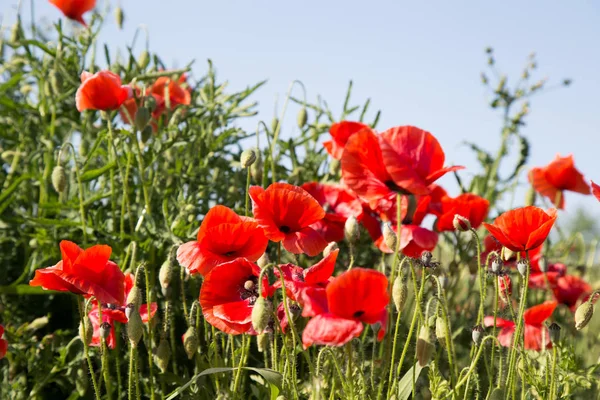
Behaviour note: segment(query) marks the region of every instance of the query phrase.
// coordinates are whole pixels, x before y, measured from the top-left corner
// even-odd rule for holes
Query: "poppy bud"
[[[345,223],[344,229],[345,237],[348,242],[353,243],[357,241],[360,237],[360,232],[358,222],[355,216],[350,216]]]
[[[271,131],[272,133],[276,132],[279,126],[279,122],[278,118],[274,117],[271,123]]]
[[[529,267],[529,263],[528,260],[524,259],[522,259],[518,261],[517,265],[517,269],[521,276],[525,277],[527,273]]]
[[[123,9],[119,6],[118,6],[115,11],[115,19],[118,27],[121,31],[123,29],[124,15]]]
[[[267,252],[265,252],[257,261],[257,265],[262,269],[264,269],[270,262],[270,260]]]
[[[554,344],[558,343],[560,340],[560,334],[561,328],[557,323],[553,322],[548,328],[551,342]]]
[[[140,288],[136,285],[134,285],[130,291],[127,297],[126,302],[127,305],[132,304],[138,310],[142,303],[142,292]]]
[[[127,330],[127,334],[130,341],[132,347],[136,347],[141,338],[143,334],[143,323],[139,311],[135,308],[131,308],[131,311],[128,317]],[[131,304],[128,304],[128,309]]]
[[[423,367],[430,361],[432,354],[435,348],[431,338],[431,333],[429,327],[425,325],[421,326],[419,335],[417,341],[417,346],[416,353],[418,361],[420,366]]]
[[[402,311],[406,301],[407,295],[407,283],[403,280],[401,276],[395,278],[392,289],[392,297],[395,306],[398,312]]]
[[[159,270],[159,280],[161,288],[165,289],[169,287],[172,279],[173,271],[173,261],[171,255],[164,261]]]
[[[383,237],[386,245],[389,249],[393,251],[396,249],[397,245],[397,236],[396,234],[391,227],[390,223],[385,223],[383,229]]]
[[[429,267],[431,266],[431,262],[433,258],[433,256],[431,252],[429,251],[423,251],[421,255],[421,262],[424,267]]]
[[[338,246],[336,242],[330,242],[325,248],[323,251],[323,257],[325,258],[329,256],[331,252],[337,250],[338,248]]]
[[[299,128],[302,129],[306,125],[308,116],[306,107],[302,107],[299,112],[297,118],[297,123]]]
[[[263,163],[261,155],[259,153],[255,162],[251,165],[250,170],[251,175],[253,180],[260,185],[261,183],[262,185],[263,173]]]
[[[472,328],[472,338],[473,342],[477,345],[481,342],[484,331],[484,327],[480,325],[477,325]]]
[[[147,143],[150,138],[151,138],[153,133],[153,129],[152,126],[148,125],[141,131],[141,139],[143,143]]]
[[[85,316],[83,320],[83,324],[81,323],[80,322],[79,329],[79,337],[82,339],[80,340],[84,341],[88,347],[92,340],[93,335],[93,331],[89,317]]]
[[[196,353],[198,349],[199,344],[197,336],[196,331],[193,327],[189,327],[183,336],[183,342],[185,351],[189,359],[193,358]]]
[[[499,274],[501,271],[503,267],[503,261],[498,257],[496,257],[492,260],[491,265],[491,269],[494,274]]]
[[[111,327],[110,323],[106,322],[102,322],[104,323],[100,324],[100,328],[99,333],[100,333],[100,337],[105,340],[107,339],[110,333]]]
[[[138,59],[138,64],[141,70],[142,69],[143,70],[149,65],[150,61],[150,56],[148,52],[149,51],[143,50],[145,51],[142,51]]]
[[[256,152],[254,149],[248,149],[243,151],[240,158],[240,162],[243,168],[247,168],[251,166],[255,162],[257,157]]]
[[[470,221],[466,218],[458,214],[455,214],[453,221],[453,225],[456,230],[462,232],[466,232],[470,230],[471,229],[471,225]]]
[[[270,343],[270,334],[266,332],[262,333],[257,336],[257,343],[258,351],[262,353],[263,352],[267,349]]]
[[[579,330],[583,329],[590,321],[593,315],[594,309],[594,304],[590,301],[586,301],[580,305],[577,309],[575,313],[575,329]]]
[[[143,131],[150,121],[151,117],[150,111],[145,107],[139,107],[135,114],[134,120],[136,128],[140,131]]]
[[[163,374],[167,370],[170,357],[171,353],[168,341],[164,338],[161,338],[159,345],[156,349],[153,356],[154,361]]]
[[[54,188],[58,193],[62,193],[66,189],[67,181],[65,170],[62,166],[58,165],[53,169],[51,177],[52,184]]]
[[[537,194],[535,190],[534,190],[532,186],[528,191],[526,195],[525,202],[525,206],[531,206],[535,205]]]
[[[257,333],[262,333],[267,326],[271,317],[270,309],[271,305],[269,301],[261,296],[257,298],[257,299],[253,307],[251,317],[252,326]]]
[[[448,331],[447,326],[443,318],[438,316],[436,319],[435,324],[435,332],[437,340],[438,340],[442,346],[445,344],[446,337],[448,336]]]
[[[449,280],[447,276],[443,275],[438,277],[439,282],[442,288],[445,289],[447,288],[449,284]]]
[[[548,272],[548,264],[547,260],[545,256],[541,256],[538,262],[539,268],[541,272],[546,273]]]

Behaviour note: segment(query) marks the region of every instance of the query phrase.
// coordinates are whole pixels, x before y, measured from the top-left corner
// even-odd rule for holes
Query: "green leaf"
[[[413,379],[413,369],[417,368],[414,373],[415,377],[415,381],[418,378],[423,368],[418,364],[420,363],[416,363],[411,369],[409,369],[399,382],[398,390],[396,400],[407,400],[411,396],[412,392],[413,384],[412,385]]]
[[[113,161],[100,168],[91,170],[84,172],[81,176],[81,181],[83,182],[87,182],[91,180],[95,179],[107,172],[117,167],[116,162]]]

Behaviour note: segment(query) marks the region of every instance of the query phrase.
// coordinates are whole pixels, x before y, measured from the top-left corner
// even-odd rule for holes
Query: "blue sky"
[[[373,109],[382,109],[382,116],[378,128],[409,124],[429,130],[442,142],[449,162],[476,168],[474,157],[461,143],[467,139],[493,150],[499,144],[500,115],[488,107],[489,96],[480,82],[480,74],[486,67],[485,47],[492,46],[495,50],[498,69],[517,80],[530,52],[536,51],[539,67],[534,77],[550,77],[549,85],[558,84],[565,78],[574,79],[571,87],[547,92],[532,98],[531,113],[523,132],[533,144],[529,166],[545,165],[558,153],[575,155],[576,165],[587,178],[600,181],[597,152],[600,147],[600,63],[600,4],[591,0],[574,2],[554,1],[528,1],[478,2],[454,1],[404,2],[324,1],[282,2],[266,1],[122,0],[126,21],[124,30],[118,31],[111,12],[101,40],[122,48],[131,41],[135,29],[144,23],[150,33],[150,47],[168,64],[181,67],[193,58],[195,75],[200,76],[206,67],[206,59],[212,59],[220,77],[229,81],[232,88],[240,88],[263,79],[270,80],[256,96],[263,119],[271,121],[276,95],[280,105],[290,82],[297,78],[305,84],[310,100],[320,94],[339,112],[348,81],[354,80],[353,99],[362,101],[370,96]],[[581,205],[600,216],[600,204],[590,196],[567,194],[568,208]],[[35,0],[36,19],[51,23],[61,14],[44,0]],[[0,9],[6,22],[14,20],[17,0],[8,0]],[[294,135],[296,109],[292,109],[284,126],[288,135]],[[447,177],[441,182],[453,188],[453,178]],[[29,15],[29,1],[24,0],[23,13]],[[105,10],[106,2],[98,1],[98,10]],[[143,40],[138,40],[138,50],[142,49]]]

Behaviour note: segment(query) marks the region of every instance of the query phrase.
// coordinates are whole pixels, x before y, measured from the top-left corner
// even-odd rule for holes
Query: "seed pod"
[[[136,285],[134,285],[130,291],[127,297],[126,302],[127,305],[132,304],[137,309],[141,308],[142,300],[142,292],[140,288]]]
[[[258,351],[262,353],[263,352],[267,349],[268,349],[270,342],[270,334],[266,332],[262,333],[257,336],[257,343]]]
[[[132,308],[130,314],[128,318],[128,322],[126,327],[127,329],[127,334],[131,344],[133,348],[137,347],[137,346],[143,334],[143,323],[139,312],[136,308]]]
[[[263,296],[259,296],[254,305],[252,310],[251,319],[252,325],[256,332],[260,334],[268,325],[269,321],[271,317],[270,307],[271,307],[270,301],[266,300]]]
[[[432,341],[430,329],[425,325],[423,325],[420,330],[419,336],[417,340],[417,346],[416,353],[418,361],[420,366],[423,367],[428,364],[430,360],[435,347]]]
[[[397,236],[396,234],[389,223],[385,223],[383,227],[383,232],[382,232],[384,240],[386,245],[390,250],[395,251],[395,250],[397,246]]]
[[[484,327],[480,325],[477,325],[472,328],[472,338],[473,342],[477,345],[481,342],[483,335],[484,331]]]
[[[106,322],[102,322],[104,323],[100,324],[100,331],[99,329],[100,336],[101,338],[106,340],[109,336],[110,335],[111,327],[110,323]]]
[[[345,221],[344,231],[346,240],[351,243],[355,243],[360,237],[360,232],[358,222],[355,216],[351,216]]]
[[[594,304],[590,301],[586,301],[580,305],[577,309],[575,313],[575,329],[579,330],[583,329],[590,321],[593,315],[594,309]]]
[[[155,363],[163,374],[167,370],[169,361],[171,354],[170,346],[168,342],[165,338],[161,338],[159,345],[155,351],[153,358]]]
[[[560,340],[560,336],[561,328],[557,323],[554,322],[548,327],[550,339],[553,344],[557,344]]]
[[[81,340],[85,342],[88,346],[91,342],[93,337],[93,331],[89,317],[85,316],[83,320],[85,322],[79,324],[79,336]],[[85,325],[85,331],[84,328],[84,323]]]
[[[470,221],[466,218],[458,214],[455,214],[453,221],[453,225],[456,230],[462,232],[466,232],[470,230],[471,229],[471,225]]]
[[[135,124],[135,126],[139,131],[143,131],[149,123],[151,119],[151,114],[149,110],[145,107],[139,107],[135,114],[134,120]]]
[[[66,189],[67,183],[67,179],[64,167],[58,165],[54,167],[51,177],[52,184],[57,193],[62,193]]]
[[[197,352],[199,343],[196,331],[193,327],[189,327],[183,336],[183,342],[185,351],[189,359],[193,358],[193,357]]]
[[[325,248],[323,251],[323,256],[324,258],[328,257],[331,253],[339,248],[336,242],[330,242]]]
[[[299,128],[302,129],[306,125],[308,116],[306,107],[302,107],[299,112],[297,118],[297,123]]]
[[[401,312],[406,302],[407,294],[407,283],[403,280],[401,276],[395,278],[392,289],[392,296],[397,312]]]
[[[491,269],[494,274],[499,274],[503,267],[503,263],[502,260],[498,257],[494,257],[491,263]]]
[[[521,276],[525,277],[527,273],[527,271],[529,267],[529,262],[525,259],[521,259],[517,264],[517,269]]]
[[[265,252],[257,261],[257,265],[262,269],[264,269],[270,262],[270,260],[267,252]]]
[[[149,51],[143,50],[138,59],[138,65],[142,70],[146,69],[150,62],[150,56],[148,52]]]
[[[443,318],[438,316],[436,319],[435,326],[435,331],[436,337],[438,341],[443,346],[445,345],[446,339],[448,335],[448,330],[445,322]]]
[[[243,151],[240,158],[240,162],[243,168],[247,168],[251,166],[255,162],[257,158],[256,151],[253,149],[248,149]]]

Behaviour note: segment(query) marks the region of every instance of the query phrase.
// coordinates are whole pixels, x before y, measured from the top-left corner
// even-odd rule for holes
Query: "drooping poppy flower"
[[[325,212],[316,199],[302,188],[285,183],[273,183],[265,191],[262,187],[256,186],[250,187],[249,194],[253,202],[253,213],[257,222],[264,229],[265,235],[273,242],[283,242],[283,247],[288,251],[295,254],[304,253],[310,256],[314,256],[321,252],[329,243],[311,226],[325,217]]]
[[[558,303],[554,301],[547,301],[543,303],[530,308],[524,312],[524,319],[525,349],[539,351],[545,348],[551,348],[552,344],[550,340],[548,330],[543,323],[552,315]],[[498,339],[501,345],[507,347],[512,347],[512,337],[516,327],[515,322],[496,317],[496,326],[502,329],[498,335]],[[489,327],[494,325],[494,316],[486,316],[484,320],[485,326]]]
[[[67,291],[72,293],[93,296],[102,303],[119,304],[124,303],[124,274],[115,263],[109,260],[112,251],[111,247],[104,245],[96,245],[84,250],[72,242],[63,240],[60,244],[62,260],[53,266],[36,270],[34,278],[28,283],[32,286],[40,286],[45,290]]]
[[[536,167],[531,169],[528,176],[529,181],[535,190],[542,195],[550,199],[553,204],[560,209],[564,209],[564,191],[571,191],[583,194],[590,194],[590,187],[584,179],[582,173],[575,168],[574,163],[573,156],[571,155],[564,157],[557,156],[551,163],[544,167]]]
[[[316,182],[309,182],[302,185],[301,187],[317,200],[324,209],[326,213],[323,219],[314,223],[311,227],[321,234],[327,242],[337,242],[344,239],[344,226],[347,219],[351,216],[355,216],[359,222],[362,218],[363,210],[360,202],[356,195],[342,185],[334,184],[324,184]]]
[[[132,90],[129,86],[121,84],[121,77],[110,71],[101,71],[94,74],[84,71],[81,75],[81,84],[76,93],[76,106],[78,111],[91,110],[101,110],[106,111],[118,109],[126,100],[132,96]]]
[[[62,11],[63,14],[68,18],[76,21],[80,23],[85,26],[87,25],[83,18],[83,14],[91,10],[95,7],[96,0],[50,0],[51,5],[52,4]]]
[[[483,223],[486,229],[504,246],[513,251],[527,251],[539,247],[546,239],[557,217],[556,209],[549,209],[547,212],[540,208],[533,206],[528,206],[507,211],[496,218],[493,224]]]
[[[413,126],[399,126],[387,130],[380,135],[380,145],[384,164],[396,187],[402,192],[417,195],[425,195],[430,193],[430,185],[448,172],[456,171],[465,168],[461,166],[444,167],[445,155],[437,139],[430,133]]]
[[[236,258],[243,257],[253,262],[257,261],[264,253],[268,244],[268,240],[256,221],[250,218],[238,216],[233,210],[220,204],[210,209],[203,220],[197,235],[197,240],[188,242],[179,247],[177,253],[177,259],[180,264],[185,267],[190,274],[198,273],[204,276],[217,265],[235,260]]]
[[[475,229],[479,227],[485,219],[487,215],[489,207],[489,201],[481,197],[471,193],[465,193],[454,198],[446,197],[442,200],[442,211],[437,220],[436,227],[439,232],[450,231],[455,231],[453,223],[455,215],[459,215],[469,220],[471,227]]]
[[[600,185],[595,184],[592,180],[591,182],[591,186],[593,195],[600,201]]]
[[[233,261],[215,266],[205,278],[201,288],[199,300],[204,317],[211,325],[227,334],[256,334],[251,323],[251,317],[253,306],[259,296],[259,287],[258,280],[261,269],[255,264],[243,258],[239,258]],[[266,276],[263,280],[263,296],[268,297],[272,292]]]
[[[424,251],[432,251],[438,243],[438,233],[432,231],[428,229],[415,225],[403,225],[401,226],[400,245],[400,250],[405,256],[413,258],[419,258]],[[393,253],[395,249],[389,249],[386,244],[382,236],[375,243],[379,250],[385,253]],[[393,225],[390,227],[397,235],[397,226]]]
[[[187,83],[187,79],[185,73],[176,80],[168,76],[159,77],[154,83],[150,89],[150,93],[159,96],[164,99],[165,104],[169,103],[172,110],[179,105],[190,105],[191,101],[191,89]]]
[[[575,311],[577,306],[580,301],[584,301],[592,291],[592,286],[581,278],[573,275],[563,275],[565,276],[550,277],[549,281],[553,291],[556,301],[561,304],[564,304],[569,307],[571,311]]]
[[[389,302],[388,281],[385,275],[377,271],[363,268],[355,268],[335,278],[326,288],[326,294],[328,309],[326,313],[317,315],[308,322],[304,330],[302,338],[305,349],[314,344],[337,346],[342,346],[360,335],[363,330],[363,322],[370,324],[380,323],[382,326],[378,333],[378,339],[381,340],[385,334],[385,329],[387,314],[386,308]]]
[[[1,324],[0,326],[0,359],[3,359],[5,356],[7,352],[8,346],[8,342],[7,340],[2,338],[4,334],[4,328]]]
[[[347,121],[341,121],[341,122],[332,124],[329,131],[332,138],[332,140],[323,142],[323,145],[328,153],[335,159],[341,159],[345,145],[349,138],[354,134],[364,129],[371,130],[371,128],[367,125],[359,122]]]

